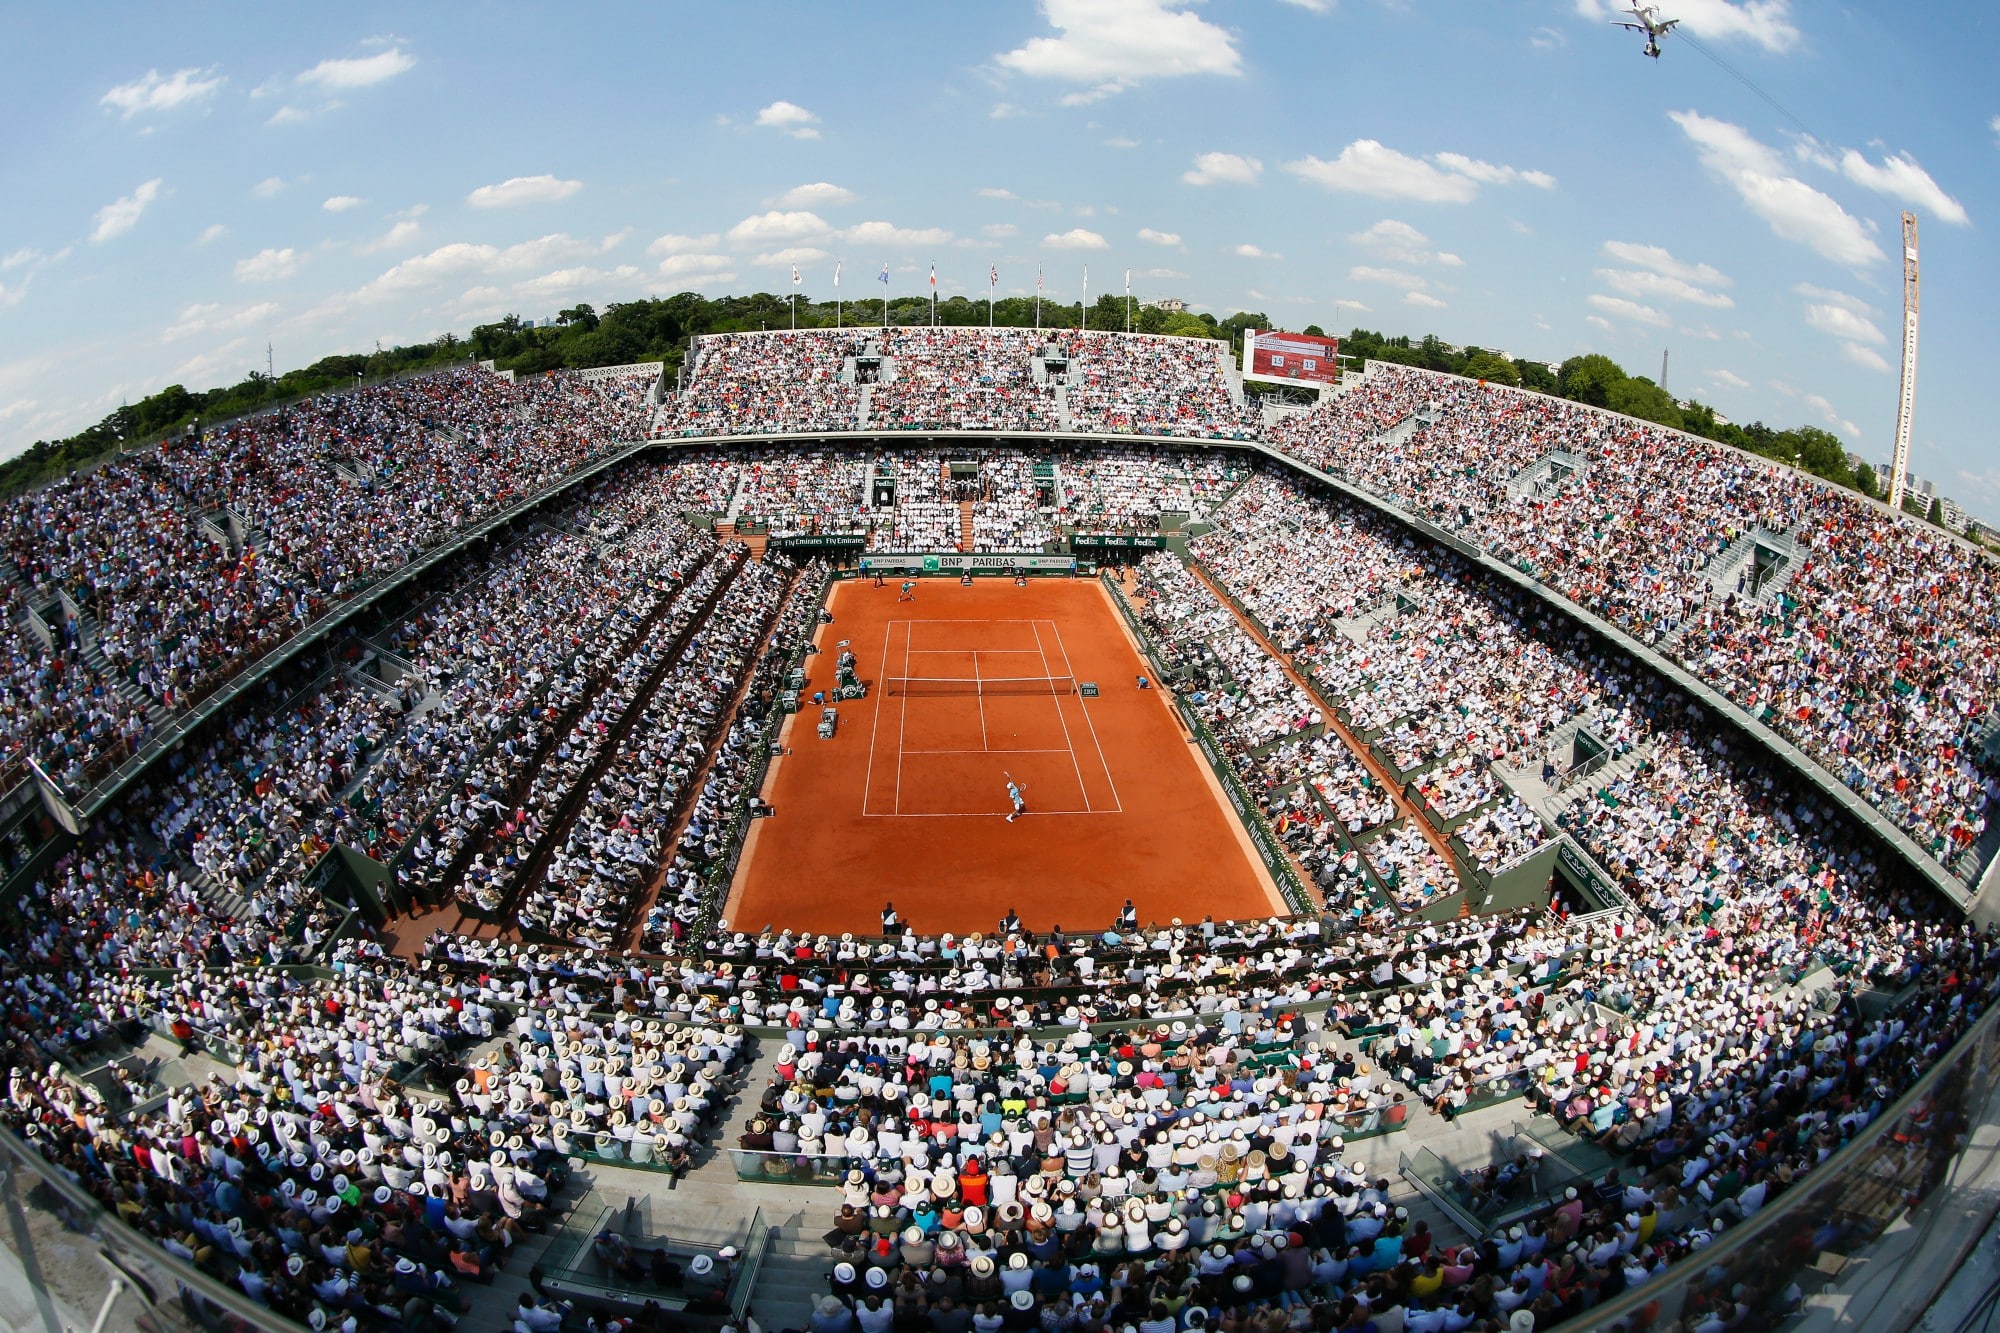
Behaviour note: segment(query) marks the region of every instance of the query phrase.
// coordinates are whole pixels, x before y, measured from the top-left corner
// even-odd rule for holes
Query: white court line
[[[1094,723],[1090,717],[1087,706],[1079,695],[1079,707],[1085,718],[1086,724],[1098,753],[1102,768],[1118,809],[1122,811],[1122,800],[1116,792],[1115,781],[1112,776],[1099,739],[1094,729]],[[1050,622],[1065,664],[1065,675],[1073,678],[1073,667],[1060,634],[1059,626],[1054,621]]]
[[[1061,705],[1061,696],[1051,696],[1064,736],[1066,744],[1069,748],[1081,795],[1085,801],[1086,811],[1093,812],[1078,760],[1074,750],[1074,746]],[[1054,675],[1046,657],[1046,653],[1042,650],[1042,659],[1045,678]],[[1034,628],[1038,649],[1042,648],[1039,630],[1039,622],[1031,622]]]
[[[1000,811],[966,813],[950,812],[910,812],[906,813],[863,815],[872,818],[959,818],[989,820],[1006,812]],[[1022,817],[1031,819],[1055,816],[1088,816],[1107,817],[1120,813],[1119,811],[1087,809],[1083,810],[1052,810],[1032,808]]]
[[[975,675],[975,694],[982,731],[982,752],[987,752],[990,748],[983,706],[983,691],[980,687],[981,683],[979,664],[979,652],[972,649],[971,654]]]
[[[927,756],[963,756],[985,754],[1066,754],[1071,752],[1065,749],[1024,748],[1016,749],[1001,748],[976,751],[972,750],[908,750],[904,754]]]
[[[872,781],[873,763],[882,714],[885,710],[878,699],[871,728],[870,752],[864,778],[863,815],[867,814],[869,792]],[[894,622],[885,623],[884,649],[881,661],[883,674],[887,673],[889,642],[892,627]]]
[[[897,770],[895,793],[895,804],[892,813],[900,814],[900,780],[902,767],[904,734],[907,715],[908,696],[904,695],[902,699],[899,715]],[[910,641],[913,636],[913,629],[906,629],[906,648],[903,672],[904,678],[908,676]]]

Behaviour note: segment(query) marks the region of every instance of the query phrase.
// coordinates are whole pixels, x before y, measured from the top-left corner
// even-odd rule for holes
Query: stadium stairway
[[[714,768],[723,738],[735,724],[755,675],[754,662],[736,683],[714,734],[709,739],[698,767],[686,784],[686,792],[672,812],[669,832],[662,845],[666,849],[677,848],[693,816],[695,802]],[[665,853],[662,865],[655,870],[628,908],[626,948],[634,949],[643,944],[644,925],[665,883],[666,861],[672,860],[672,852]],[[802,591],[801,575],[794,571],[770,616],[764,621],[757,641],[767,641],[792,599]]]
[[[1243,406],[1245,401],[1244,383],[1241,368],[1230,354],[1230,348],[1226,342],[1217,346],[1217,357],[1233,404],[1239,408]]]
[[[110,683],[115,693],[129,704],[140,710],[147,719],[149,729],[158,729],[168,719],[168,710],[154,700],[125,672],[114,666],[103,653],[94,622],[87,619],[78,625],[79,654],[83,661]]]
[[[972,552],[975,546],[974,505],[972,501],[961,501],[958,506],[960,531],[958,549],[962,552]]]
[[[528,887],[541,883],[550,858],[565,844],[571,828],[601,775],[615,762],[621,747],[666,677],[681,662],[693,637],[703,628],[742,567],[733,563],[723,574],[642,681],[606,733],[601,748],[556,807],[540,840],[496,916],[512,926]],[[490,827],[482,838],[469,841],[439,889],[444,902],[451,903],[475,844],[482,848],[491,842]],[[671,629],[675,612],[687,608],[678,597],[658,610],[641,637]],[[595,683],[587,698],[578,702],[579,708],[600,698],[609,679],[608,673]],[[635,639],[632,655],[636,655],[640,640]]]
[[[1068,386],[1064,384],[1058,384],[1054,391],[1056,415],[1061,429],[1066,432],[1074,430],[1074,422],[1070,408],[1067,390]]]

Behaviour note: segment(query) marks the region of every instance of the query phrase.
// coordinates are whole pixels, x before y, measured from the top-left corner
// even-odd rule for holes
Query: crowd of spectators
[[[17,635],[10,644],[9,740],[75,789],[84,786],[146,737],[148,700],[164,715],[187,707],[312,619],[474,522],[535,494],[577,467],[643,435],[645,385],[639,380],[552,375],[519,382],[470,368],[321,397],[216,429],[195,431],[17,497],[0,510],[0,532],[18,591],[9,610],[53,611],[52,644],[42,649]]]
[[[1667,654],[1802,748],[1943,862],[1967,873],[1986,828],[1985,812],[2000,776],[1982,749],[2000,661],[1991,614],[2000,582],[1988,557],[1921,521],[1871,506],[1837,486],[1697,438],[1539,395],[1383,366],[1363,384],[1275,427],[1277,446],[1461,534]],[[1751,585],[1747,560],[1762,533],[1786,562],[1769,581]]]
[[[633,468],[555,524],[464,564],[381,640],[402,665],[365,684],[351,658],[332,677],[247,700],[54,867],[0,926],[8,1122],[88,1190],[177,1255],[296,1319],[440,1328],[545,1213],[570,1152],[684,1169],[748,1056],[741,1024],[782,1029],[779,1070],[745,1146],[832,1165],[844,1181],[828,1241],[835,1274],[820,1333],[881,1326],[908,1310],[990,1328],[1235,1327],[1546,1327],[1659,1274],[1776,1200],[1866,1127],[1984,1009],[1996,987],[1992,939],[1949,917],[1848,819],[1619,655],[1447,552],[1271,474],[1253,477],[1209,513],[1218,530],[1190,545],[1206,576],[1164,553],[1144,561],[1135,594],[1184,699],[1333,911],[1268,921],[879,939],[710,930],[713,887],[746,815],[779,655],[813,618],[812,581],[720,546],[679,518],[725,497],[860,489],[866,458],[794,465],[778,454]],[[1466,507],[1449,525],[1493,543],[1523,539],[1489,492],[1558,446],[1589,465],[1528,489],[1551,523],[1601,484],[1607,571],[1648,522],[1612,473],[1631,442],[1529,414],[1502,430],[1472,389],[1420,390],[1387,379],[1358,388],[1354,419],[1300,429],[1332,452],[1377,438],[1414,393],[1427,416],[1384,471]],[[1362,1142],[1407,1120],[1521,1095],[1618,1156],[1606,1189],[1546,1199],[1520,1230],[1447,1243],[1398,1213]],[[1500,781],[1581,720],[1639,761],[1565,792],[1558,823],[1607,869],[1635,910],[1589,921],[1525,915],[1421,924],[1401,913],[1455,890],[1458,872],[1333,730],[1288,663],[1351,722],[1489,873],[1542,845],[1548,830]],[[324,913],[298,916],[300,873],[336,839],[393,861],[406,891],[498,912],[516,897],[539,947],[439,936],[413,964],[351,939],[328,952]],[[1799,543],[1788,592],[1812,586],[1835,610],[1717,592],[1659,633],[1669,647],[1770,629],[1832,644],[1876,576],[1834,571],[1827,502],[1782,484],[1747,518]],[[370,428],[376,404],[315,417],[378,498],[455,471],[483,498],[395,530],[423,545],[508,502],[449,427]],[[229,1069],[137,1111],[72,1072],[144,1022],[225,1057]],[[1232,478],[1104,464],[1058,469],[1067,507],[1138,514]],[[1878,751],[1966,723],[1970,709],[1920,636],[1897,669],[1917,700],[1894,732],[1846,732],[1865,777]],[[389,543],[314,564],[298,545],[228,567],[306,598],[349,595]],[[478,439],[546,418],[554,472],[592,455],[594,429],[480,385],[462,408]],[[1765,1316],[1791,1298],[1740,1269],[1705,1278],[1703,1314],[1718,1328]],[[1892,621],[1942,586],[1978,605],[1980,579],[1941,538],[1921,596],[1881,566]],[[105,479],[163,524],[193,456]],[[1015,453],[980,461],[984,494],[1035,495],[1034,462]],[[139,577],[90,589],[93,622],[131,630]],[[1496,453],[1456,478],[1421,448],[1447,429]],[[1888,1011],[1801,984],[1823,967],[1900,997]],[[217,493],[260,494],[281,454],[243,434],[227,456],[264,458]],[[65,562],[119,549],[108,520],[63,544]],[[1910,800],[1957,798],[1963,773],[1941,758]],[[188,550],[164,543],[161,587],[186,587]],[[1287,660],[1272,658],[1215,589],[1236,600]],[[202,886],[222,883],[252,903],[232,918]],[[993,510],[1003,541],[1030,530],[1017,510]],[[1628,583],[1603,603],[1628,610],[1655,593]],[[13,678],[48,671],[17,638]],[[1711,518],[1704,468],[1685,521]],[[1872,689],[1806,647],[1815,670]],[[1947,627],[1979,644],[1970,604]],[[1906,540],[1885,518],[1873,559]],[[328,959],[332,979],[273,965]],[[656,956],[617,953],[637,926]],[[1701,568],[1669,541],[1659,567]],[[1499,1170],[1467,1189],[1517,1189]],[[739,685],[757,706],[726,717]]]
[[[849,363],[864,349],[864,338],[856,331],[811,330],[700,336],[684,383],[659,429],[660,434],[680,437],[855,430],[858,424],[859,392]]]
[[[1208,340],[1121,334],[1098,331],[1066,331],[1055,338],[1068,355],[1066,404],[1073,431],[1244,440],[1261,436],[1261,416],[1255,407],[1245,405],[1232,390],[1226,366],[1228,344]]]
[[[869,399],[869,427],[887,430],[941,429],[1044,432],[1059,429],[1053,389],[1034,375],[1032,360],[1040,355],[1046,336],[1027,329],[987,329],[972,327],[917,327],[886,329],[879,346],[893,366],[893,375],[875,384]]]

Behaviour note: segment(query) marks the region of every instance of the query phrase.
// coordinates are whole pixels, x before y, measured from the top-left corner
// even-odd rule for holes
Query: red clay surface
[[[1102,929],[1130,896],[1144,921],[1261,916],[1284,910],[1198,750],[1186,740],[1164,692],[1135,688],[1142,665],[1103,588],[1094,581],[981,581],[970,587],[935,578],[919,582],[915,601],[899,602],[897,585],[854,580],[835,586],[830,605],[836,621],[819,632],[821,653],[808,659],[809,689],[831,689],[839,640],[849,641],[870,697],[841,703],[836,737],[821,741],[809,701],[786,729],[790,754],[776,761],[763,791],[778,813],[754,826],[725,915],[736,929],[775,926],[875,934],[887,899],[918,932],[990,930],[1011,906],[1030,929]],[[994,681],[1063,677],[1099,683],[1103,695],[884,693],[884,676]],[[1007,775],[1023,785],[1029,814],[1008,823]]]

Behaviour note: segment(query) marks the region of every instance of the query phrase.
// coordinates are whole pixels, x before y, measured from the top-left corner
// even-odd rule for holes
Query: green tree
[[[1599,354],[1587,354],[1566,359],[1557,372],[1558,393],[1571,400],[1601,407],[1609,407],[1612,390],[1627,378],[1621,367],[1609,358]]]
[[[1519,384],[1519,374],[1513,362],[1493,352],[1478,349],[1474,354],[1468,355],[1464,374],[1490,382],[1512,386]]]
[[[1932,498],[1927,514],[1927,518],[1930,523],[1939,527],[1945,527],[1943,502],[1941,497]]]

